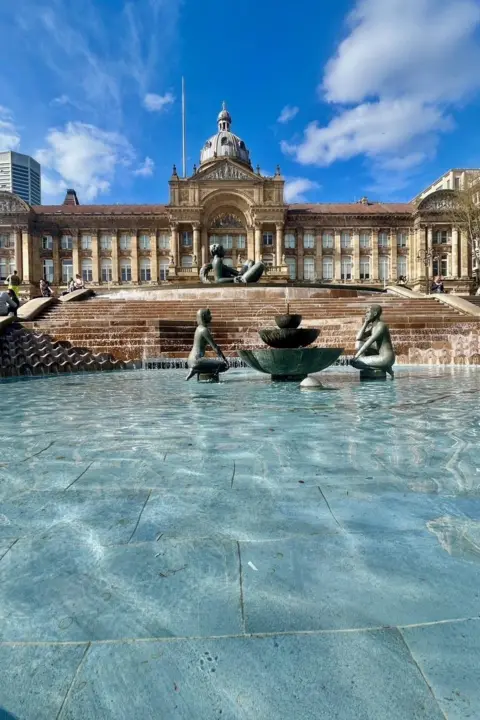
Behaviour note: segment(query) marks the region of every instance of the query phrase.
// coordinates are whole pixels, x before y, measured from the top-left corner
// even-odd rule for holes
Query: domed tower
[[[251,170],[250,154],[243,140],[231,132],[232,117],[226,108],[225,101],[217,118],[218,126],[218,132],[207,141],[202,149],[200,161],[202,167],[220,158],[227,157],[245,165]]]

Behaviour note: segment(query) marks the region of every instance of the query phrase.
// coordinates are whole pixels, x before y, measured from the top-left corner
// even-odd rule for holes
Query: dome
[[[200,163],[204,164],[223,157],[229,157],[246,165],[251,169],[250,157],[249,152],[243,140],[231,132],[230,128],[232,120],[224,102],[217,119],[218,125],[218,130],[217,134],[209,138],[202,149]]]

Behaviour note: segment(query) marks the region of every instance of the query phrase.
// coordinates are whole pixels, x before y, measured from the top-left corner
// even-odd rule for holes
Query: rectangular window
[[[132,282],[132,273],[131,264],[130,260],[123,260],[120,265],[121,273],[121,282]]]
[[[73,277],[73,264],[71,259],[63,259],[62,262],[62,283],[67,284]]]
[[[397,261],[397,278],[404,277],[408,276],[407,275],[407,260],[406,256],[398,256]]]
[[[146,234],[141,234],[139,238],[139,246],[141,250],[150,250],[151,244],[150,236]]]
[[[170,243],[171,237],[169,234],[165,233],[161,233],[159,236],[158,244],[160,249],[170,249]]]
[[[448,257],[447,255],[443,255],[441,256],[440,267],[440,273],[443,277],[448,275]]]
[[[4,249],[8,249],[13,247],[13,240],[11,235],[9,234],[0,234],[0,248]]]
[[[193,243],[193,233],[189,231],[183,231],[181,235],[181,243],[183,247],[191,247]]]
[[[446,244],[451,242],[451,236],[449,231],[447,230],[439,230],[434,233],[433,239],[433,243],[436,244]]]
[[[352,258],[347,256],[342,258],[341,263],[341,279],[346,281],[352,279]]]
[[[400,247],[407,247],[407,233],[403,231],[399,231],[397,234],[397,246]]]
[[[324,249],[333,248],[334,246],[334,242],[333,233],[329,232],[324,232],[322,236],[322,246]]]
[[[71,236],[65,235],[61,237],[61,249],[64,250],[71,250],[73,247],[73,239]]]
[[[287,257],[286,260],[286,264],[288,268],[289,276],[290,279],[295,280],[297,275],[296,268],[296,259],[291,257]]]
[[[191,268],[193,265],[193,260],[191,255],[183,255],[181,258],[181,267],[187,268]]]
[[[362,280],[366,280],[370,279],[370,258],[368,257],[361,257],[360,260],[360,279]]]
[[[160,262],[160,280],[163,281],[167,281],[168,279],[168,270],[169,266],[168,262]]]
[[[148,260],[142,260],[140,267],[140,280],[143,282],[150,282],[151,280],[151,270],[150,261]]]
[[[332,257],[324,257],[322,260],[322,275],[323,279],[328,280],[333,280],[333,261]]]
[[[126,234],[121,234],[120,237],[119,245],[121,250],[130,250],[131,248],[131,241],[132,239],[130,235]]]
[[[223,245],[224,249],[232,249],[233,247],[233,237],[229,235],[222,236],[222,240],[221,244]]]
[[[306,233],[304,236],[303,245],[305,249],[313,249],[315,246],[315,236],[311,233]]]
[[[461,178],[458,176],[454,178],[454,186],[456,190],[457,190],[461,188]]]
[[[371,238],[371,234],[368,232],[361,232],[359,238],[360,249],[361,248],[370,248]]]
[[[350,248],[352,244],[351,239],[351,233],[349,232],[345,232],[345,231],[341,233],[341,248]]]
[[[315,281],[315,261],[313,257],[304,257],[304,280],[311,281]]]
[[[379,279],[385,282],[389,280],[390,272],[390,262],[388,257],[379,257]]]
[[[54,279],[54,264],[52,259],[45,259],[43,262],[43,275],[44,279],[48,281],[49,283],[53,283]]]
[[[82,235],[81,242],[82,251],[83,250],[90,250],[92,247],[92,239],[91,235]]]
[[[52,236],[43,236],[42,239],[42,249],[47,250],[52,250],[53,248],[53,240]]]
[[[292,233],[287,233],[284,240],[285,248],[290,249],[294,249],[296,246],[296,239],[294,234]]]
[[[389,244],[388,239],[388,233],[383,231],[378,233],[378,247],[381,248],[387,248]]]
[[[272,246],[273,244],[273,233],[269,232],[265,232],[264,234],[263,232],[263,244],[268,246]]]
[[[112,270],[112,263],[109,261],[102,261],[101,266],[101,281],[107,283],[112,282],[113,277]]]
[[[236,245],[237,249],[245,249],[246,245],[246,237],[243,235],[238,235],[236,239]]]
[[[100,238],[100,249],[103,251],[107,251],[111,250],[112,246],[112,237],[108,235],[102,235]]]
[[[92,282],[93,280],[93,271],[92,264],[91,260],[83,260],[82,263],[82,278],[84,282]]]
[[[0,280],[3,281],[6,279],[9,273],[7,267],[7,263],[5,258],[0,258]]]

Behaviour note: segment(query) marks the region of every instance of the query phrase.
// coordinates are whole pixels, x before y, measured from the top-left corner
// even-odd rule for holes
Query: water
[[[232,369],[217,386],[184,380],[186,371],[136,372],[66,376],[1,384],[0,515],[0,662],[12,670],[12,691],[0,687],[0,704],[15,714],[31,660],[20,659],[11,643],[51,653],[66,674],[63,684],[80,688],[69,694],[64,717],[129,718],[128,699],[138,695],[146,717],[191,718],[331,718],[337,695],[326,701],[320,688],[342,678],[338,692],[355,683],[354,697],[347,694],[341,718],[415,717],[412,703],[422,703],[421,718],[439,718],[435,703],[446,703],[441,670],[447,659],[452,677],[458,669],[456,691],[445,707],[460,717],[464,690],[472,717],[480,716],[478,692],[464,683],[480,662],[479,599],[480,546],[479,371],[475,368],[399,367],[394,382],[362,383],[351,369],[332,368],[321,375],[325,391],[301,391],[296,383],[273,384],[263,375]],[[425,659],[435,700],[410,659],[412,651],[419,667]],[[358,697],[371,704],[369,714],[358,713]],[[34,690],[47,698],[52,677]],[[308,692],[297,693],[298,683],[308,682]],[[55,717],[59,707],[48,708],[44,717]],[[123,685],[112,681],[121,666]],[[467,636],[475,648],[460,650]],[[457,637],[450,655],[446,638]],[[72,661],[61,656],[68,646]],[[327,701],[325,715],[317,709]]]

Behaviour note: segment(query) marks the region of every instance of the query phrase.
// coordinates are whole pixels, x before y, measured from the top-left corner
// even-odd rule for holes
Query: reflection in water
[[[480,561],[480,522],[466,518],[444,516],[435,520],[427,522],[427,527],[430,532],[435,534],[442,547],[452,556],[459,556],[467,559]]]

